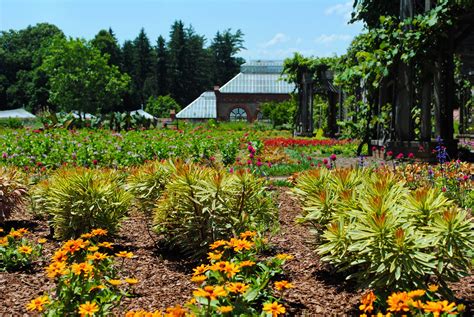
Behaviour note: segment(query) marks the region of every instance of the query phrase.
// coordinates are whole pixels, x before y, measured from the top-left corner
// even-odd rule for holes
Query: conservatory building
[[[283,61],[251,61],[241,65],[241,72],[221,87],[216,86],[213,91],[209,91],[205,92],[176,115],[178,119],[198,120],[215,119],[222,121],[244,121],[253,122],[261,117],[260,108],[260,104],[267,102],[281,102],[289,99],[291,93],[295,91],[295,85],[287,82],[282,79]]]

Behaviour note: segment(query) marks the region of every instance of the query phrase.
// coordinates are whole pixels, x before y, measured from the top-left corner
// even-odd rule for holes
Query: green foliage
[[[176,113],[181,109],[180,105],[170,96],[168,95],[166,96],[160,96],[156,97],[154,96],[150,96],[147,101],[145,108],[145,111],[149,113],[158,118],[170,118],[170,111],[174,109]]]
[[[127,180],[126,189],[133,194],[139,205],[139,209],[146,214],[151,214],[154,207],[165,188],[171,175],[171,165],[155,161],[153,161],[132,170]]]
[[[211,243],[219,239],[229,237],[248,230],[255,230],[262,231],[274,228],[276,219],[276,210],[271,198],[266,191],[265,182],[249,173],[239,172],[232,174],[222,171],[206,168],[191,164],[184,164],[178,163],[174,174],[163,193],[155,211],[155,228],[158,233],[163,234],[168,244],[193,257],[199,257],[203,255]]]
[[[65,239],[78,236],[94,228],[106,228],[112,235],[116,232],[121,221],[126,215],[133,196],[121,188],[123,182],[118,173],[111,171],[104,171],[81,169],[68,170],[64,169],[56,172],[47,183],[47,190],[43,188],[40,192],[45,194],[42,200],[36,202],[36,206],[44,208],[40,213],[44,213],[51,217],[51,222],[54,229],[55,238]]]
[[[0,121],[0,127],[6,128],[10,128],[15,129],[23,128],[24,125],[22,120],[18,118],[1,118]]]
[[[26,201],[27,193],[27,188],[22,177],[16,169],[13,169],[1,167],[0,170],[0,222],[2,222],[10,217],[11,213],[15,211],[22,211]]]
[[[241,50],[246,48],[243,45],[243,37],[244,35],[240,29],[233,33],[228,29],[222,32],[217,32],[213,39],[209,49],[210,49],[214,66],[213,84],[220,86],[226,83],[240,71],[240,66],[244,61],[243,59],[235,56]]]
[[[32,263],[35,260],[41,255],[42,249],[41,244],[36,244],[32,242],[23,235],[29,232],[23,228],[16,230],[12,229],[6,236],[0,238],[0,271],[13,271],[28,268]]]
[[[410,193],[404,182],[388,171],[379,172],[357,169],[359,170],[312,171],[302,175],[293,190],[302,202],[304,212],[299,220],[314,225],[319,245],[318,252],[323,256],[322,260],[327,261],[343,271],[354,272],[348,278],[356,278],[362,288],[373,288],[382,293],[397,290],[406,290],[423,287],[430,275],[435,275],[444,288],[443,292],[449,296],[449,289],[446,283],[458,280],[469,272],[473,246],[473,226],[469,214],[455,207],[438,189],[422,188]]]
[[[69,112],[74,110],[86,113],[108,112],[116,105],[120,103],[122,98],[122,94],[126,91],[130,80],[129,76],[125,74],[121,74],[116,66],[108,64],[108,57],[101,55],[100,51],[89,43],[79,39],[73,40],[56,39],[50,47],[41,67],[50,76],[49,83],[51,87],[49,99],[51,103],[55,105],[62,111]]]
[[[239,145],[236,141],[231,141],[227,143],[223,143],[219,144],[219,149],[221,153],[222,157],[222,163],[226,166],[234,164],[236,162],[236,158],[239,150]]]
[[[260,105],[261,110],[264,117],[270,119],[272,123],[274,128],[280,126],[287,124],[289,125],[293,124],[295,114],[297,106],[296,98],[289,99],[291,100],[280,102],[267,102]]]

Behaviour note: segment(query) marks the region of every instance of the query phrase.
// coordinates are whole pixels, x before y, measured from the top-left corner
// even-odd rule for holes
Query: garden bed
[[[290,253],[296,258],[285,265],[288,278],[295,286],[288,295],[288,312],[292,315],[353,315],[357,313],[357,305],[362,292],[355,289],[354,284],[346,281],[344,276],[331,271],[329,267],[320,261],[311,244],[311,235],[306,227],[295,223],[295,217],[302,212],[299,204],[286,193],[286,187],[279,190],[278,202],[280,213],[280,232],[270,239],[271,253]],[[192,270],[196,263],[179,257],[170,252],[155,245],[158,237],[152,233],[148,234],[148,220],[140,216],[134,215],[123,223],[122,228],[114,241],[116,251],[125,250],[132,251],[136,257],[125,261],[124,268],[126,273],[140,280],[135,287],[135,297],[123,299],[120,307],[115,310],[117,315],[132,309],[159,309],[183,303],[190,299],[194,286],[190,281]],[[25,305],[33,298],[52,289],[54,285],[46,276],[43,268],[47,265],[47,262],[36,262],[29,272],[0,273],[0,315],[14,315],[27,314]],[[24,227],[28,228],[36,238],[49,236],[49,228],[46,222],[34,220],[28,216],[15,214],[13,218],[5,223],[4,229]],[[467,305],[470,310],[474,302],[474,278],[471,274],[460,282],[452,285],[459,302]],[[61,244],[49,238],[45,245],[45,260],[49,259],[53,252]]]

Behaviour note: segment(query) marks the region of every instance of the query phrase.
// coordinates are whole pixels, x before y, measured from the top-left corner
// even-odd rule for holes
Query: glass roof
[[[195,100],[177,114],[176,117],[180,119],[198,119],[207,118],[209,119],[217,117],[216,108],[216,97],[214,91],[207,91],[202,94]]]
[[[266,60],[264,61],[258,60],[254,61],[250,61],[242,65],[241,66],[241,71],[242,73],[246,73],[271,74],[281,74],[283,70],[283,61],[278,61]]]
[[[287,94],[292,93],[295,89],[295,85],[282,80],[282,76],[279,74],[257,73],[259,74],[247,73],[240,73],[218,90],[222,93],[259,93],[282,94]]]
[[[36,116],[30,113],[24,109],[23,108],[19,108],[19,109],[8,110],[0,111],[0,118],[35,118]]]

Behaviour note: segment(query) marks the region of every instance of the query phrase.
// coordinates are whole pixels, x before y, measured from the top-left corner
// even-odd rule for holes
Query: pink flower
[[[376,146],[372,146],[372,150],[374,153],[377,149],[377,147]]]
[[[327,158],[323,159],[323,164],[327,165],[328,164],[328,160],[326,159]]]
[[[330,158],[333,162],[334,161],[337,159],[337,156],[334,154],[331,154]]]
[[[254,158],[254,154],[252,153],[250,153],[249,156],[252,160]]]
[[[252,161],[249,159],[248,161],[247,159],[247,164],[250,165],[252,165]]]
[[[413,159],[415,157],[413,153],[411,151],[408,155],[408,158]]]
[[[210,161],[214,162],[215,161],[215,157],[213,156],[211,156],[210,159]]]
[[[232,169],[231,167],[229,170],[229,174],[230,172],[232,174],[234,171],[233,167]]]
[[[8,157],[8,154],[4,152],[3,151],[2,158],[4,158],[4,159]]]
[[[307,158],[308,161],[311,161],[312,159],[311,155],[310,157],[309,155]]]
[[[326,165],[327,169],[331,169],[331,165],[329,164]]]
[[[97,165],[98,164],[98,160],[96,159],[95,159],[92,161],[93,165]]]
[[[443,191],[441,192],[446,192],[447,188],[446,190],[446,187],[443,186],[441,190]]]
[[[468,175],[464,175],[463,178],[464,181],[466,181],[470,178],[469,177]]]
[[[404,154],[403,153],[399,153],[396,158],[399,159],[403,159],[404,158]]]
[[[389,157],[392,157],[393,155],[393,151],[389,151],[385,154]]]
[[[267,163],[267,164],[270,169],[272,167],[272,163],[270,162]]]
[[[256,167],[261,167],[262,166],[262,162],[260,161],[261,160],[257,161],[256,165],[258,166]]]

